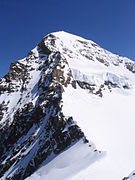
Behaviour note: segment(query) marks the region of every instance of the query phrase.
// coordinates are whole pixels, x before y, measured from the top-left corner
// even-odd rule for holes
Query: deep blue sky
[[[85,37],[94,41],[103,47],[109,50],[118,54],[123,55],[135,60],[135,0],[0,0],[0,77],[4,75],[8,71],[10,63],[15,60],[25,57],[28,52],[41,40],[43,36],[50,32],[62,30]]]

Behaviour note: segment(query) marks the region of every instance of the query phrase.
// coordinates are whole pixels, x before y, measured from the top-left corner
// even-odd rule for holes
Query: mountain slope
[[[134,153],[135,147],[132,141],[134,134],[134,125],[135,69],[135,63],[127,58],[113,54],[103,49],[95,43],[77,36],[62,32],[57,32],[45,36],[41,42],[23,59],[11,64],[9,73],[1,79],[0,84],[0,143],[0,177],[3,179],[23,179],[29,176],[39,168],[37,172],[30,177],[30,179],[36,178],[41,179],[50,179],[54,175],[61,179],[71,178],[74,179],[104,179],[122,179],[134,169],[134,165],[135,157]],[[98,151],[93,143],[103,152]],[[105,158],[103,151],[107,152]]]

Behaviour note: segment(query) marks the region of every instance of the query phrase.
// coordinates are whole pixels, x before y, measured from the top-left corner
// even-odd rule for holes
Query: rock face
[[[0,178],[13,166],[15,170],[11,178],[10,173],[5,177],[8,179],[24,179],[32,173],[38,168],[40,164],[50,156],[53,156],[58,154],[82,138],[86,141],[85,137],[83,133],[77,125],[73,121],[72,117],[65,117],[61,110],[62,106],[62,93],[64,89],[68,84],[72,84],[73,78],[67,62],[66,60],[62,58],[60,52],[53,52],[46,47],[42,41],[38,46],[38,52],[42,58],[34,56],[34,53],[30,52],[23,62],[16,62],[11,64],[10,70],[8,74],[1,80],[1,94],[5,93],[10,94],[17,92],[19,93],[19,97],[15,107],[14,108],[12,115],[10,113],[5,119],[5,120],[1,126],[0,139],[0,158],[1,162],[0,167]],[[4,101],[0,104],[0,115],[1,121],[8,108],[8,104],[7,107]],[[36,70],[38,73],[40,78],[36,82],[33,87],[30,87],[31,82],[32,78],[31,71],[34,77]],[[65,77],[63,73],[65,67],[67,67],[67,76]],[[33,97],[35,102],[33,104]],[[9,101],[10,104],[10,98]]]
[[[24,179],[36,171],[43,161],[48,162],[48,159],[52,159],[60,153],[70,147],[81,139],[83,139],[84,143],[89,143],[79,126],[75,122],[72,116],[65,116],[62,110],[63,104],[63,94],[68,87],[72,87],[73,89],[80,88],[87,91],[95,96],[102,98],[106,90],[110,92],[117,88],[127,89],[131,87],[130,82],[128,79],[117,73],[115,75],[111,72],[104,71],[105,73],[96,74],[95,77],[90,74],[84,73],[76,68],[73,61],[78,60],[81,55],[82,62],[86,60],[94,63],[98,63],[106,69],[111,66],[116,67],[123,66],[126,72],[129,71],[135,74],[135,63],[125,58],[123,58],[117,55],[110,54],[91,41],[81,39],[81,38],[75,40],[75,43],[71,38],[69,46],[70,47],[64,46],[63,33],[66,37],[66,33],[61,32],[62,36],[61,38],[55,33],[47,35],[33,50],[28,53],[27,57],[19,61],[12,63],[8,74],[3,77],[0,81],[0,160],[0,178],[19,180]]]

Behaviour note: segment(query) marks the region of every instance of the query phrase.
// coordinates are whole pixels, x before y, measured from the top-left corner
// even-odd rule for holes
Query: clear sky
[[[21,58],[25,57],[28,52],[42,39],[42,37],[51,32],[62,30],[93,40],[101,46],[113,52],[130,58],[135,60],[135,0],[0,0],[0,77],[7,73],[11,62]]]

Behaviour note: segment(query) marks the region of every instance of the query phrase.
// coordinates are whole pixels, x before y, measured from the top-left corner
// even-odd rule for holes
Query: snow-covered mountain
[[[10,67],[9,73],[0,79],[0,179],[22,180],[26,178],[29,180],[37,179],[44,180],[84,180],[118,180],[135,179],[135,172],[131,173],[135,168],[135,145],[133,139],[135,135],[134,127],[135,125],[134,119],[135,96],[135,62],[128,59],[112,53],[102,48],[92,41],[64,32],[56,32],[45,36],[41,42],[32,50],[28,54],[24,59],[12,63]]]

